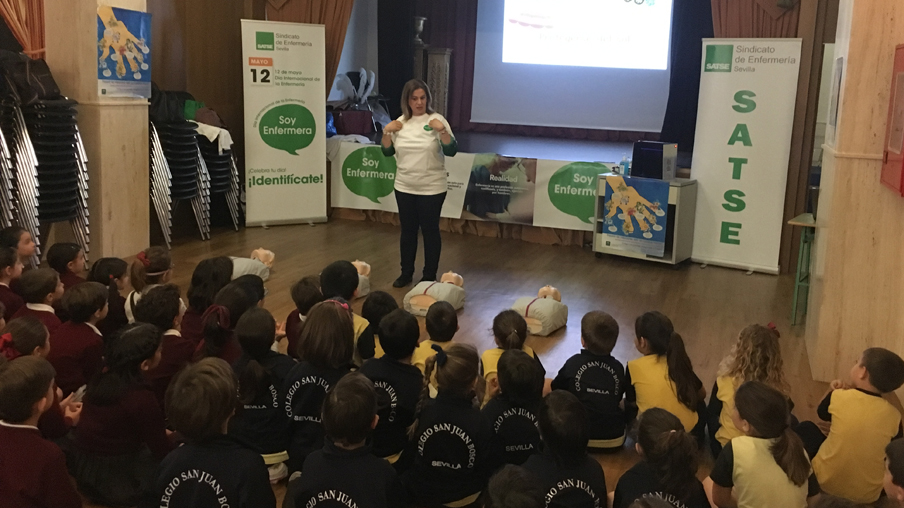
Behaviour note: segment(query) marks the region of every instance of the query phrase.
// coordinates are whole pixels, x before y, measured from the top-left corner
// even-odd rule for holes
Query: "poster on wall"
[[[615,164],[588,162],[577,162],[538,160],[537,164],[533,226],[589,231],[593,230],[598,175],[611,173],[611,169]]]
[[[471,165],[461,216],[463,219],[532,225],[534,218],[534,198],[536,183],[537,159],[511,157],[494,154],[476,154]]]
[[[698,181],[697,204],[692,260],[699,262],[776,274],[779,270],[779,257],[792,129],[798,81],[801,39],[704,39],[700,91],[692,169],[692,177]]]
[[[102,97],[122,97],[149,98],[151,94],[151,14],[143,12],[100,5],[97,9],[97,43],[96,47],[98,67],[98,94]]]
[[[246,177],[246,225],[251,226],[319,222],[326,221],[326,196],[325,79],[325,42],[323,25],[242,20],[242,28]]]
[[[368,210],[379,210],[398,213],[397,204],[394,194],[394,186],[397,169],[395,157],[385,157],[379,145],[362,145],[350,143],[342,143],[338,157],[331,166],[331,202],[334,207]],[[447,218],[460,218],[467,184],[474,156],[470,154],[459,154],[454,157],[445,157],[445,167],[447,174],[447,194],[440,216]]]
[[[600,213],[603,221],[601,233],[606,246],[615,249],[660,257],[664,257],[668,206],[669,182],[655,179],[625,177],[617,175],[606,176],[606,184],[603,208]]]

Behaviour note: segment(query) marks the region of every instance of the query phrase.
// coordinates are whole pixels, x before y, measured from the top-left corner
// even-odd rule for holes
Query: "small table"
[[[809,284],[811,253],[811,248],[815,234],[816,224],[815,218],[812,213],[804,213],[788,221],[788,225],[802,227],[800,238],[800,244],[797,268],[796,272],[791,321],[792,326],[797,324],[799,297],[800,290],[803,288],[809,288]],[[803,302],[800,306],[802,316],[807,314],[808,295],[805,295]]]

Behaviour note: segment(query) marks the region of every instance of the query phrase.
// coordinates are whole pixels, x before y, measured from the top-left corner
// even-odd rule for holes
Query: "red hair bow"
[[[144,266],[145,268],[149,268],[151,264],[150,260],[147,257],[146,253],[143,251],[138,253],[137,258]]]
[[[14,345],[12,336],[9,332],[0,336],[0,352],[5,356],[7,360],[13,360],[21,355]]]
[[[211,315],[215,315],[218,321],[218,325],[221,329],[228,330],[230,327],[230,313],[228,309],[221,305],[213,304],[206,310],[202,316],[202,322],[206,323]]]

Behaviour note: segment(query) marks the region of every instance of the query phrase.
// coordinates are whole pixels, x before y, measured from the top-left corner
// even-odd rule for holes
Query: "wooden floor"
[[[708,389],[712,386],[719,362],[732,345],[741,329],[748,324],[774,322],[781,332],[786,375],[791,386],[796,415],[802,420],[815,418],[815,409],[827,385],[812,381],[802,337],[802,327],[790,328],[790,307],[793,284],[792,276],[748,275],[741,271],[688,264],[677,269],[652,263],[614,257],[596,258],[592,252],[575,247],[550,247],[518,241],[443,233],[443,248],[440,271],[454,270],[464,276],[467,300],[459,319],[461,329],[455,339],[475,345],[480,351],[494,346],[490,328],[493,317],[520,297],[533,295],[547,283],[559,288],[569,309],[569,325],[549,338],[529,337],[528,344],[540,355],[550,377],[554,376],[566,359],[580,349],[580,318],[590,310],[604,310],[616,318],[622,328],[614,354],[622,363],[640,356],[633,344],[633,319],[647,310],[658,310],[669,316],[684,339],[696,371]],[[378,223],[336,220],[327,224],[246,229],[237,233],[226,230],[216,231],[210,241],[203,242],[190,238],[176,241],[172,251],[175,264],[174,282],[186,291],[193,267],[204,258],[220,255],[245,256],[261,246],[276,252],[276,262],[266,285],[269,292],[264,305],[281,322],[293,308],[288,288],[303,276],[316,274],[329,263],[339,259],[368,261],[372,266],[371,289],[391,292],[400,303],[407,289],[393,289],[390,284],[398,275],[398,228]],[[619,454],[597,457],[604,468],[608,487],[613,490],[620,475],[638,460],[632,448]],[[280,504],[285,487],[279,484],[275,488]],[[359,312],[362,301],[358,299],[353,306]],[[708,464],[700,471],[701,476],[708,474]]]

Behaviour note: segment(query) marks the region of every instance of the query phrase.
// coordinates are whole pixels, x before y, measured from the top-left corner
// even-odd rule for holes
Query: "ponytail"
[[[88,280],[100,283],[106,286],[108,291],[108,303],[112,303],[118,298],[120,298],[119,288],[116,280],[124,277],[129,270],[129,266],[123,259],[112,257],[98,259],[92,266],[88,275]]]
[[[140,292],[150,285],[157,284],[164,282],[165,275],[169,272],[172,267],[172,260],[169,251],[162,247],[155,246],[138,253],[136,260],[131,263],[130,270],[131,283],[136,292]]]
[[[420,414],[429,399],[429,386],[435,369],[436,372],[437,388],[438,393],[455,397],[466,398],[475,396],[473,388],[478,377],[479,357],[476,350],[473,346],[465,344],[454,344],[445,350],[437,344],[432,346],[436,354],[425,361],[424,381],[422,386],[421,395],[416,410],[416,420],[409,429],[409,437],[413,439],[417,430]]]
[[[759,381],[749,381],[742,384],[736,392],[735,403],[739,416],[751,425],[754,437],[773,440],[770,451],[774,459],[794,485],[801,486],[806,483],[811,473],[811,466],[802,442],[798,435],[790,427],[790,413],[788,400],[783,393]]]
[[[690,500],[696,484],[696,473],[699,462],[699,457],[696,439],[685,431],[681,421],[674,415],[660,408],[651,408],[640,416],[637,441],[641,448],[645,459],[652,467],[664,490],[685,502]]]
[[[204,357],[218,357],[231,335],[230,325],[231,325],[229,309],[221,305],[214,304],[207,309],[202,316],[202,321],[204,341]]]
[[[436,365],[436,356],[434,355],[425,359],[425,368],[423,382],[421,392],[415,412],[415,418],[408,430],[408,435],[409,439],[414,439],[419,425],[419,419],[422,411],[426,405],[430,398],[430,394],[429,390],[430,386],[430,382]]]
[[[527,324],[524,318],[514,310],[509,309],[501,312],[494,318],[492,330],[498,346],[502,349],[507,350],[513,349],[522,350],[527,336]]]
[[[692,411],[696,411],[701,400],[700,393],[703,384],[694,372],[691,362],[686,352],[684,342],[681,336],[675,332],[670,319],[662,313],[654,311],[643,314],[635,320],[635,333],[637,337],[645,339],[654,354],[666,357],[669,377],[675,383],[678,400]]]
[[[235,334],[248,361],[239,375],[239,400],[241,404],[246,405],[252,404],[260,394],[268,392],[273,380],[271,372],[261,363],[270,350],[275,338],[276,325],[273,316],[265,309],[258,307],[252,307],[238,321],[235,328]]]

